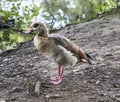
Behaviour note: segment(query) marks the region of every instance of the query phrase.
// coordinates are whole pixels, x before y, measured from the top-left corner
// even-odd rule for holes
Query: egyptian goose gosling
[[[52,35],[53,34],[49,35],[49,33],[48,29],[43,23],[39,22],[35,22],[37,23],[32,23],[28,31],[26,31],[26,33],[30,33],[35,32],[36,34],[34,38],[34,45],[38,51],[47,57],[54,60],[59,66],[58,69],[58,75],[54,77],[51,77],[50,79],[53,84],[58,84],[62,82],[64,67],[72,66],[76,64],[78,62],[89,62],[87,63],[92,64],[91,61],[92,58],[86,53],[79,48],[76,44],[65,37],[62,36]]]

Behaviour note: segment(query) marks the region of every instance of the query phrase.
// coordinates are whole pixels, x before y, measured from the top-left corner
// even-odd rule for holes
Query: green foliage
[[[98,14],[102,14],[104,12],[109,11],[113,8],[117,8],[115,7],[119,6],[119,0],[43,0],[43,2],[41,4],[42,13],[41,11],[42,18],[43,16],[46,22],[47,22],[51,29],[58,29],[68,24],[81,22],[82,21],[87,21],[93,18],[97,17]]]
[[[23,31],[27,29],[28,24],[30,24],[32,19],[39,14],[40,7],[37,6],[33,3],[29,5],[24,5],[23,7],[22,0],[8,0],[4,2],[3,1],[2,12],[0,12],[0,15],[2,15],[4,19],[3,18],[3,22],[5,22],[9,19],[15,19],[15,23],[14,27],[4,30],[0,31],[0,49],[5,50],[9,49],[16,48],[18,43],[30,40],[32,38],[31,36],[27,36],[23,34],[21,34]],[[8,7],[9,5],[9,9]]]

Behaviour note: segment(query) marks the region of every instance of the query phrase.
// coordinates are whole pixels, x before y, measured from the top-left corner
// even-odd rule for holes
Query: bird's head
[[[43,37],[47,38],[48,36],[48,32],[49,34],[48,29],[43,23],[39,22],[34,22],[36,23],[32,23],[30,27],[30,28],[25,32],[29,34],[30,33],[35,33],[41,37]]]

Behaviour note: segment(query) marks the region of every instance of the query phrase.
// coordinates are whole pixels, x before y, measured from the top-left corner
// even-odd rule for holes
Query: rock
[[[34,92],[37,94],[41,94],[40,93],[41,82],[40,81],[36,81],[38,82],[36,83]]]

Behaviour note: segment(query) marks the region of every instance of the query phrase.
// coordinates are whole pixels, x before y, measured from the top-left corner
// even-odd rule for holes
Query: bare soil
[[[39,54],[33,45],[32,41],[21,44],[21,45],[18,49],[4,53],[0,60],[0,102],[120,102],[120,15],[113,15],[112,16],[108,16],[100,19],[96,19],[89,22],[73,25],[66,27],[62,30],[61,30],[56,33],[67,37],[73,41],[93,57],[93,64],[92,66],[88,64],[84,63],[79,63],[72,67],[65,69],[64,78],[62,83],[58,85],[54,85],[49,82],[49,77],[53,75],[57,74],[57,65],[52,61]],[[35,92],[35,88],[39,83],[40,87],[38,85],[38,93]]]

